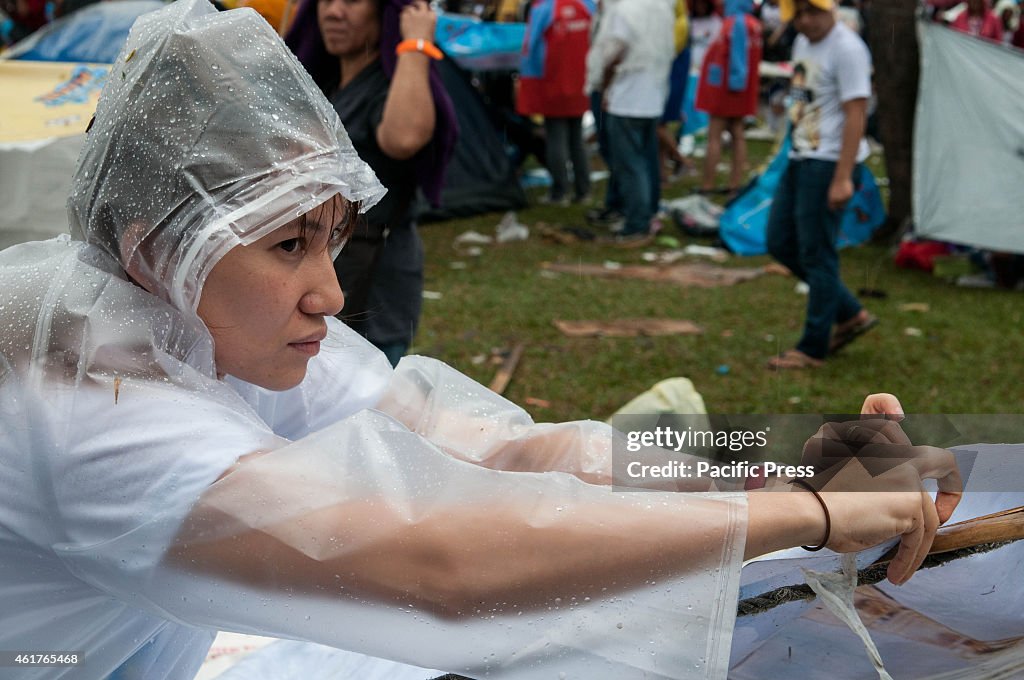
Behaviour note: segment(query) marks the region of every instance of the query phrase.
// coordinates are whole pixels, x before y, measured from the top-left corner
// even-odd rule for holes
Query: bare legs
[[[716,168],[721,158],[722,136],[724,132],[729,131],[732,143],[732,164],[730,172],[730,190],[735,191],[742,187],[745,176],[747,160],[747,152],[742,118],[726,118],[711,116],[709,124],[707,146],[703,173],[702,190],[707,191],[714,189],[715,185]]]

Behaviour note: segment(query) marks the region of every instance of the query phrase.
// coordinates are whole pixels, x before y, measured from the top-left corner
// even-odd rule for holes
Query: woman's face
[[[319,342],[327,335],[325,316],[337,314],[345,303],[333,267],[331,251],[340,235],[339,222],[347,207],[340,196],[336,196],[305,215],[305,229],[297,219],[249,245],[235,247],[216,264],[208,277],[200,297],[198,314],[210,331],[215,343],[215,359],[218,375],[228,374],[271,390],[284,390],[298,385],[305,376],[308,361],[319,352]]]
[[[338,57],[354,56],[362,52],[377,50],[380,38],[380,22],[378,13],[377,0],[318,0],[317,7],[319,27],[328,54]]]

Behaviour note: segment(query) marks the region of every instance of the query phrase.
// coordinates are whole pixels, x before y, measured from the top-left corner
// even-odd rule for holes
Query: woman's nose
[[[314,315],[332,316],[338,314],[343,308],[345,299],[341,289],[329,254],[329,250],[325,249],[324,253],[316,258],[316,265],[312,268],[309,288],[300,301],[300,308],[303,313]]]

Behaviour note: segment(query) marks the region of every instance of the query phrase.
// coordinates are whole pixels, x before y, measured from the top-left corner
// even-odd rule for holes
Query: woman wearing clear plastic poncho
[[[741,559],[822,538],[826,520],[811,493],[616,493],[608,486],[612,432],[597,422],[535,426],[524,412],[437,361],[408,356],[393,373],[383,355],[331,317],[343,304],[331,263],[355,212],[380,198],[380,185],[355,154],[332,108],[269,27],[251,9],[217,13],[203,0],[181,1],[139,19],[111,72],[76,172],[69,208],[73,238],[25,244],[0,252],[0,603],[0,650],[78,650],[84,655],[77,668],[15,668],[17,678],[191,678],[218,629],[306,640],[423,666],[494,678],[725,677]],[[903,547],[889,574],[903,581],[920,562],[941,512],[924,492],[835,494],[825,489],[833,523],[828,546],[847,552],[903,534]],[[920,474],[947,476],[942,457]]]

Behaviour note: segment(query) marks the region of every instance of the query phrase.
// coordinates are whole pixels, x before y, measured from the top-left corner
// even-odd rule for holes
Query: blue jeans
[[[830,210],[827,203],[828,190],[835,170],[835,162],[811,159],[791,160],[776,189],[767,225],[767,247],[770,254],[809,286],[806,319],[802,336],[796,349],[814,358],[823,359],[827,356],[832,325],[850,320],[860,312],[862,306],[840,279],[839,258],[836,245],[842,212]],[[854,185],[858,184],[862,166],[858,164],[853,171]]]
[[[626,221],[621,235],[627,235],[649,232],[651,220],[657,212],[660,195],[660,179],[658,169],[658,151],[656,131],[657,119],[624,117],[606,113],[604,117],[609,148],[611,180],[614,184]]]
[[[607,167],[611,169],[610,150],[607,127],[607,114],[602,107],[603,96],[601,92],[591,92],[590,97],[590,108],[595,120],[599,154]],[[605,197],[605,209],[622,212],[622,200],[614,176],[609,175]]]

